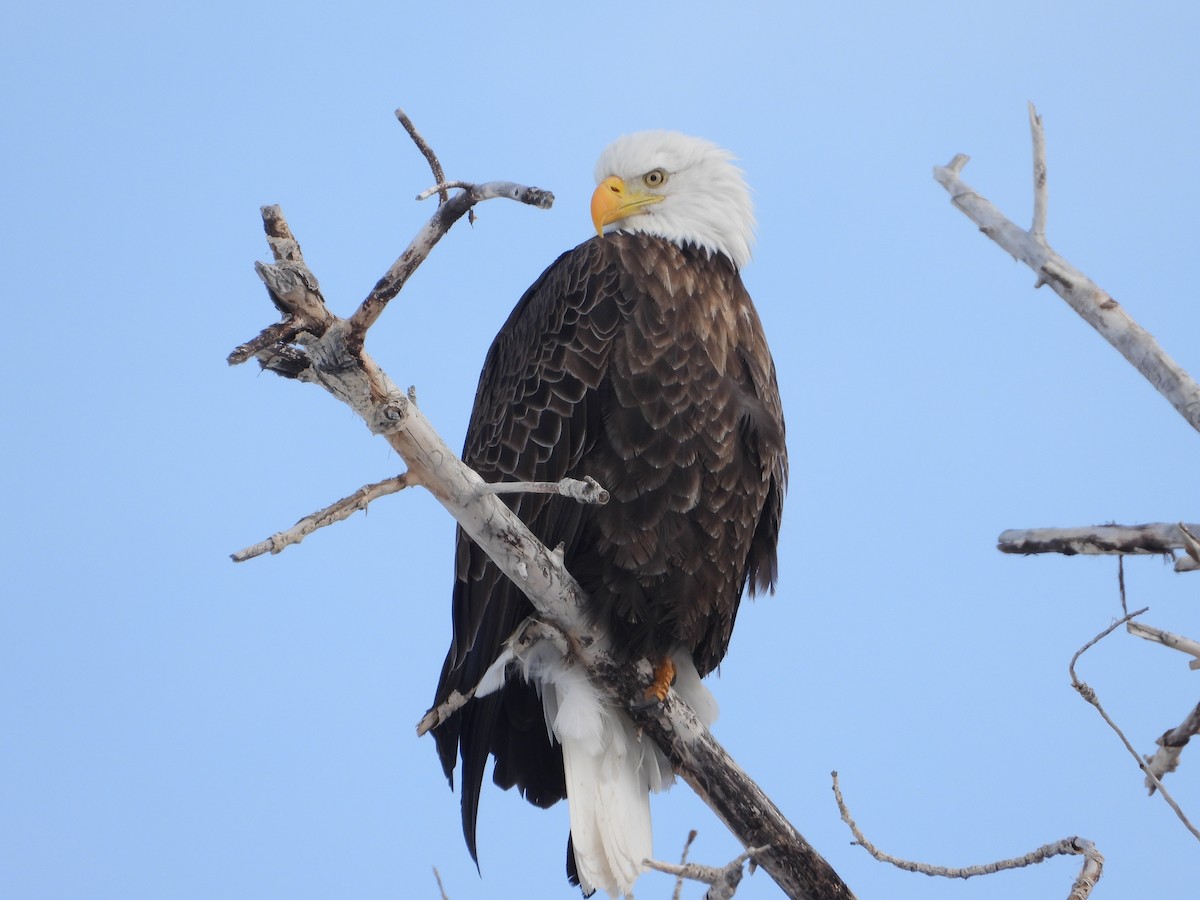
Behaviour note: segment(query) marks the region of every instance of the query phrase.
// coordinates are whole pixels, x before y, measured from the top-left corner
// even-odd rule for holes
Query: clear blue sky
[[[458,803],[414,725],[429,703],[449,635],[452,523],[428,496],[409,491],[278,556],[235,567],[227,554],[404,465],[345,410],[321,392],[223,362],[274,316],[251,265],[266,255],[257,208],[280,202],[336,311],[351,311],[433,208],[412,202],[431,177],[391,114],[403,105],[440,154],[450,178],[522,180],[558,194],[550,213],[495,201],[453,231],[370,335],[369,350],[457,446],[486,346],[520,293],[556,255],[588,236],[592,164],[606,142],[627,131],[662,126],[707,136],[738,153],[757,195],[761,239],[746,275],[777,357],[793,455],[778,595],[746,606],[715,690],[724,710],[716,734],[863,898],[1064,897],[1079,867],[1074,859],[966,883],[934,881],[879,865],[850,843],[828,788],[833,768],[868,836],[893,854],[955,866],[1009,857],[1073,833],[1096,840],[1109,863],[1097,899],[1185,895],[1200,849],[1158,798],[1148,799],[1130,757],[1066,681],[1070,654],[1118,615],[1115,560],[1003,557],[993,546],[1006,527],[1195,519],[1198,435],[1095,333],[952,208],[930,169],[969,152],[965,179],[1023,224],[1031,212],[1027,99],[1044,113],[1049,150],[1051,243],[1117,297],[1193,373],[1200,372],[1200,319],[1195,294],[1200,11],[1184,2],[1147,11],[1119,3],[709,4],[215,3],[21,4],[6,11],[0,34],[0,249],[6,312],[0,681],[0,896],[16,898],[436,898],[435,864],[452,899],[577,896],[562,879],[566,808],[542,812],[492,788],[482,800],[480,880],[459,837]],[[1086,656],[1080,670],[1143,753],[1197,701],[1197,677],[1179,655],[1118,634]],[[689,828],[700,830],[692,858],[721,864],[738,852],[722,825],[681,785],[654,803],[659,856],[675,858]],[[1152,606],[1147,622],[1200,638],[1195,582],[1150,559],[1126,566],[1131,603]],[[1200,749],[1168,783],[1200,821]],[[669,897],[671,879],[648,876],[638,897]],[[779,896],[761,872],[737,896]]]

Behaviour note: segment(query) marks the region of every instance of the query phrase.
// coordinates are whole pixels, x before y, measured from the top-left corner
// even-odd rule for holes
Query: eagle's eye
[[[667,174],[662,168],[658,168],[646,173],[643,177],[643,181],[646,186],[652,188],[656,188],[661,186],[667,181]]]

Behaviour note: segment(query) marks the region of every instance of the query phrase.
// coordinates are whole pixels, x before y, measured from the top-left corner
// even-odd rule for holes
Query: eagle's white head
[[[598,186],[591,201],[592,217],[598,233],[614,230],[652,234],[682,244],[690,242],[713,253],[724,253],[740,270],[750,258],[755,226],[752,200],[742,172],[733,162],[734,156],[711,142],[675,132],[658,130],[634,133],[617,139],[602,152],[595,169]]]

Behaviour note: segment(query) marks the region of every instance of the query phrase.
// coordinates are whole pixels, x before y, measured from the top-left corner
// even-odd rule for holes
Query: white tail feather
[[[558,649],[547,643],[540,643],[519,658],[524,678],[537,685],[541,693],[548,732],[562,746],[574,855],[581,886],[587,894],[600,889],[615,897],[631,897],[633,884],[642,870],[642,861],[652,856],[652,832],[648,794],[669,788],[674,778],[669,762],[653,742],[641,739],[627,715],[605,702],[583,670],[565,663]],[[672,655],[678,671],[674,688],[707,727],[717,716],[717,703],[702,682],[688,652],[679,649]],[[508,649],[508,656],[489,670],[488,688],[493,691],[501,685],[506,665],[514,656]]]
[[[579,882],[586,893],[600,888],[613,896],[629,894],[642,868],[642,860],[652,855],[653,846],[649,804],[649,788],[642,768],[640,751],[631,745],[635,740],[631,724],[622,715],[610,718],[613,728],[600,749],[569,737],[562,739],[563,758],[566,775],[572,839]]]

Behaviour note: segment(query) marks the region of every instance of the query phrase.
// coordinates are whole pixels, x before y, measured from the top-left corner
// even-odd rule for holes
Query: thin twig
[[[444,888],[439,871],[435,865],[433,868],[433,873],[435,877],[439,891],[441,900],[450,900]]]
[[[1080,685],[1075,673],[1075,665],[1078,659],[1089,649],[1122,625],[1148,611],[1149,607],[1145,607],[1132,613],[1127,614],[1120,619],[1116,621],[1085,644],[1075,653],[1069,665],[1069,671],[1073,685]]]
[[[747,860],[753,860],[756,855],[765,852],[767,847],[749,849],[722,868],[693,863],[674,864],[648,859],[643,859],[643,865],[647,868],[676,876],[680,880],[687,879],[711,885],[705,895],[705,900],[731,900],[744,874],[743,867]]]
[[[440,205],[427,223],[421,228],[405,250],[373,288],[349,320],[353,334],[358,336],[359,345],[366,332],[382,313],[387,304],[397,295],[411,275],[455,222],[479,203],[489,199],[502,197],[543,209],[550,208],[554,198],[552,193],[543,189],[506,182],[489,182],[482,184],[465,184],[463,190]],[[352,347],[357,343],[351,340]]]
[[[395,115],[407,132],[419,150],[423,154],[430,166],[435,182],[440,186],[445,180],[444,170],[437,156],[401,108],[395,109]],[[438,191],[440,196],[439,204],[444,204],[448,199],[448,194],[445,188]]]
[[[555,482],[495,482],[485,483],[479,486],[480,493],[504,494],[509,493],[542,493],[555,494],[587,504],[603,505],[609,502],[610,494],[590,475],[581,480],[567,477]]]
[[[1127,601],[1123,562],[1124,556],[1120,555],[1118,558],[1118,581],[1121,606],[1123,614],[1127,616],[1129,613]]]
[[[330,505],[299,520],[292,528],[278,532],[265,540],[232,554],[233,561],[242,562],[267,553],[277,554],[289,546],[300,543],[306,536],[321,528],[343,520],[361,510],[365,511],[371,502],[381,497],[398,492],[412,485],[409,474],[405,473],[388,479],[363,486],[354,493]]]
[[[1078,650],[1072,659],[1069,668],[1072,685],[1083,698],[1094,707],[1104,720],[1119,738],[1145,775],[1152,794],[1156,788],[1187,829],[1200,841],[1200,833],[1187,817],[1156,775],[1100,704],[1096,692],[1085,682],[1081,682],[1076,676],[1075,665],[1081,655],[1121,625],[1142,614],[1149,609],[1146,607],[1124,617],[1111,625]]]
[[[1067,838],[1038,848],[1020,857],[967,867],[947,867],[902,859],[880,851],[867,839],[852,817],[841,793],[837,771],[832,773],[834,795],[842,818],[850,829],[858,845],[863,847],[873,858],[904,870],[932,876],[964,879],[1037,864],[1059,855],[1085,855],[1084,869],[1074,885],[1069,900],[1085,900],[1101,873],[1103,860],[1091,841],[1077,837]],[[1080,891],[1081,883],[1085,888]]]
[[[256,337],[234,349],[227,357],[227,362],[231,365],[241,364],[262,351],[277,348],[294,340],[301,327],[289,316],[283,320],[267,327]]]
[[[1031,233],[1035,239],[1045,242],[1047,211],[1047,176],[1045,138],[1042,121],[1033,103],[1029,101],[1028,110],[1032,135],[1034,199],[1034,208]]]
[[[501,652],[476,683],[464,694],[456,690],[442,703],[428,710],[416,726],[417,737],[421,737],[447,720],[482,690],[481,696],[486,696],[500,688],[507,676],[507,670],[513,662],[523,660],[528,652],[540,643],[552,644],[563,658],[571,653],[569,641],[562,631],[552,624],[533,617],[526,617],[516,628],[504,644]]]
[[[686,865],[688,854],[691,846],[698,834],[697,830],[693,829],[689,831],[680,859],[680,865]],[[672,897],[672,900],[681,900],[685,879],[682,875],[678,875]]]
[[[424,201],[435,194],[439,194],[443,198],[447,198],[447,191],[453,189],[458,189],[469,190],[474,187],[473,183],[464,181],[454,180],[452,181],[442,181],[423,191],[416,196],[416,201]]]

